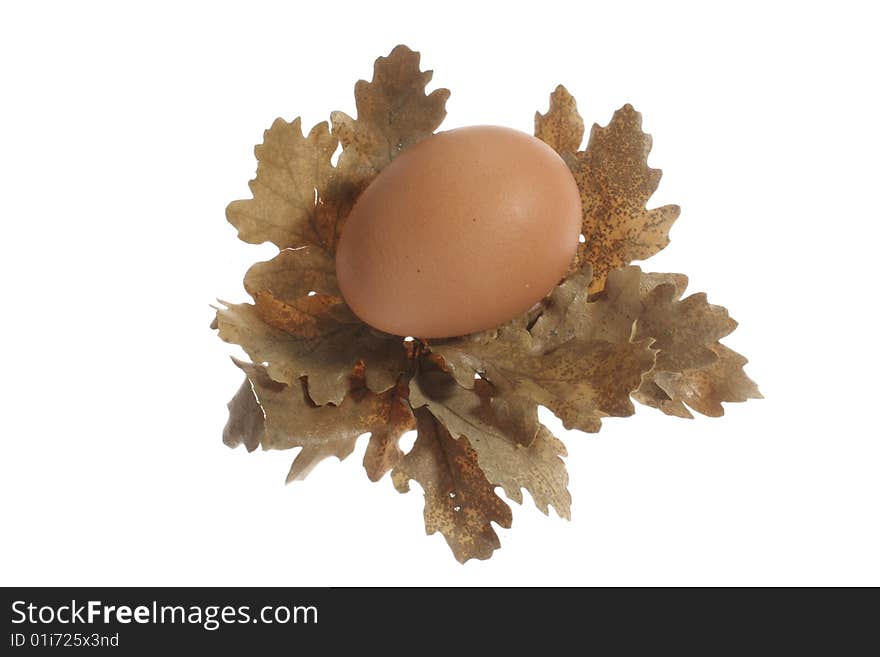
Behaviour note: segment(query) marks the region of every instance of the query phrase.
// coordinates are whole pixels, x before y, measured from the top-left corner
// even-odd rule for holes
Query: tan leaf
[[[258,165],[256,178],[250,182],[253,199],[232,201],[227,208],[227,218],[238,230],[240,239],[252,243],[273,242],[282,249],[312,245],[332,254],[338,241],[341,217],[337,210],[342,204],[350,208],[355,193],[345,174],[332,166],[331,157],[338,145],[338,138],[330,132],[326,121],[315,125],[307,136],[303,136],[300,118],[289,123],[278,118],[264,134],[264,142],[255,148]],[[333,212],[324,211],[327,206],[333,206]]]
[[[426,406],[455,438],[465,436],[477,455],[478,462],[489,482],[501,486],[510,499],[522,504],[522,488],[528,489],[537,507],[547,514],[549,505],[553,506],[561,517],[570,518],[570,495],[567,489],[568,476],[560,456],[566,456],[565,446],[538,422],[536,404],[500,393],[485,380],[478,380],[472,390],[462,388],[444,371],[420,372],[411,383],[410,403],[415,408]]]
[[[715,361],[699,369],[690,370],[680,373],[661,372],[656,375],[657,384],[664,389],[672,399],[683,401],[689,406],[698,412],[711,417],[719,417],[725,413],[721,402],[743,402],[749,399],[760,399],[762,396],[756,385],[743,371],[743,366],[748,362],[746,358],[722,344],[716,343],[710,347],[717,357]]]
[[[567,429],[577,429],[587,432],[598,432],[601,427],[601,418],[606,416],[627,417],[635,412],[630,396],[640,385],[643,374],[652,368],[655,356],[647,341],[628,343],[612,343],[602,340],[582,341],[575,339],[547,354],[536,358],[532,366],[530,379],[547,394],[535,400],[546,406],[558,416]]]
[[[633,326],[639,307],[639,270],[625,274],[630,285],[619,292],[615,289],[593,301],[588,300],[589,272],[574,273],[551,293],[542,312],[528,330],[528,320],[521,318],[493,331],[429,343],[430,350],[442,358],[444,366],[462,386],[473,389],[475,373],[483,376],[500,389],[523,396],[549,408],[561,418],[566,428],[594,432],[600,429],[602,416],[631,416],[635,410],[629,396],[638,389],[644,373],[653,367],[655,356],[650,347],[651,339],[633,339]]]
[[[401,152],[434,132],[446,115],[445,106],[450,91],[438,88],[426,96],[425,87],[432,77],[432,71],[421,71],[419,67],[420,54],[400,44],[386,57],[379,57],[375,63],[372,82],[361,80],[355,86],[357,118],[353,118],[342,112],[332,112],[331,119],[334,133],[344,146],[337,165],[356,179],[368,181]]]
[[[341,298],[327,295],[317,295],[301,297],[286,303],[276,298],[271,292],[266,290],[255,293],[255,310],[262,320],[271,326],[296,336],[309,339],[318,337],[332,331],[340,325],[354,324],[358,322]]]
[[[545,301],[543,309],[530,330],[534,344],[545,353],[573,338],[583,341],[598,340],[614,343],[629,342],[633,335],[635,321],[641,311],[641,302],[639,293],[640,271],[637,267],[625,268],[613,273],[604,291],[590,300],[589,291],[590,269],[588,264],[585,271],[572,273],[565,281],[555,288]]]
[[[265,415],[265,423],[261,443],[264,449],[279,449],[302,448],[291,466],[287,481],[304,478],[324,457],[335,456],[341,460],[345,458],[353,451],[357,438],[367,432],[372,432],[381,441],[396,442],[403,433],[414,426],[414,421],[406,403],[406,386],[401,384],[381,394],[372,393],[364,387],[362,380],[354,379],[351,390],[340,405],[316,406],[309,397],[303,382],[287,385],[276,382],[269,377],[265,368],[236,360],[236,365],[245,372]]]
[[[472,388],[477,374],[485,375],[498,387],[515,387],[522,376],[519,370],[520,355],[530,354],[533,350],[531,337],[523,320],[516,320],[496,329],[455,338],[429,341],[429,348],[432,353],[442,358],[444,368],[450,372],[459,384],[467,388]]]
[[[676,288],[668,283],[656,287],[645,297],[643,310],[636,322],[635,339],[654,339],[653,348],[658,350],[656,366],[657,371],[680,371],[702,367],[716,361],[716,356],[710,347],[735,329],[737,324],[723,307],[710,305],[704,293],[693,294],[682,300],[676,300]]]
[[[709,304],[705,294],[699,293],[682,298],[688,279],[680,274],[642,273],[638,267],[628,267],[610,274],[601,297],[625,287],[630,298],[636,289],[640,300],[634,334],[637,339],[653,339],[652,349],[657,350],[656,366],[643,379],[642,384],[632,396],[641,403],[657,408],[666,414],[686,418],[693,417],[685,404],[702,413],[715,416],[724,413],[719,401],[744,401],[759,394],[756,387],[742,371],[745,359],[721,344],[719,340],[733,331],[737,325],[724,308]],[[724,354],[725,362],[719,363],[719,354]],[[640,281],[633,280],[636,272]]]
[[[296,384],[302,376],[308,377],[308,394],[316,404],[341,403],[347,392],[351,375],[358,362],[364,362],[367,387],[374,392],[383,392],[395,386],[400,375],[408,370],[408,357],[400,338],[379,333],[360,322],[342,323],[327,322],[327,329],[313,337],[304,337],[275,327],[267,323],[252,304],[224,304],[217,312],[216,320],[220,336],[225,341],[240,345],[255,363],[267,363],[267,372],[272,379],[291,385]]]
[[[415,420],[409,402],[409,388],[405,382],[400,382],[393,390],[393,395],[389,392],[382,393],[387,406],[383,406],[381,416],[384,420],[371,429],[371,434],[363,460],[363,465],[370,480],[375,482],[382,478],[384,474],[396,466],[404,455],[399,446],[399,442],[403,434],[415,428]],[[361,367],[356,370],[356,378],[361,380],[360,389],[366,390]]]
[[[236,447],[240,444],[244,444],[248,452],[254,451],[261,443],[265,430],[263,411],[253,391],[250,379],[246,376],[244,381],[235,395],[227,405],[229,412],[229,417],[223,432],[223,443],[230,447]]]
[[[680,212],[679,206],[669,205],[649,210],[645,206],[659,184],[662,171],[647,167],[647,160],[651,147],[651,137],[641,131],[641,115],[628,104],[615,113],[608,127],[593,126],[586,150],[569,159],[569,165],[580,190],[584,216],[583,233],[586,241],[579,246],[577,259],[580,264],[591,264],[593,273],[590,293],[601,291],[608,273],[633,261],[648,258],[663,249],[669,242],[668,231]]]
[[[640,278],[639,289],[640,296],[644,297],[657,287],[665,284],[673,286],[675,289],[674,299],[677,300],[681,298],[688,285],[688,278],[685,274],[671,273],[657,273],[641,272]]]
[[[584,122],[577,110],[577,105],[575,100],[563,85],[559,85],[550,96],[550,104],[548,112],[543,115],[538,112],[535,113],[535,136],[549,145],[565,158],[579,150],[584,134]]]
[[[639,388],[632,395],[634,399],[640,403],[657,409],[668,415],[692,420],[693,416],[681,400],[674,398],[656,383],[655,378],[659,373],[652,371],[645,375]]]
[[[462,388],[446,371],[422,371],[410,382],[410,402],[413,408],[428,406],[432,412],[455,436],[468,435],[474,448],[479,452],[476,444],[477,434],[488,435],[514,443],[530,445],[534,439],[540,425],[537,414],[537,404],[525,398],[506,394],[484,379],[476,380],[473,389]]]
[[[295,249],[284,249],[271,260],[254,264],[245,275],[244,282],[245,289],[255,299],[258,292],[269,291],[277,299],[287,302],[307,296],[310,292],[337,297],[341,296],[336,280],[334,259],[321,249],[313,246],[308,246]]]
[[[415,410],[418,436],[412,450],[406,454],[392,472],[392,481],[399,492],[408,492],[410,480],[414,480],[424,489],[425,505],[424,515],[426,530],[429,535],[439,531],[443,534],[457,560],[463,563],[471,558],[486,559],[501,545],[491,523],[495,522],[502,527],[509,528],[512,522],[511,510],[499,497],[479,466],[476,454],[466,438],[455,439],[426,407]]]

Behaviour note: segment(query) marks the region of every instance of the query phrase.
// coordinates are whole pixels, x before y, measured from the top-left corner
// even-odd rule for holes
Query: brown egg
[[[504,127],[474,126],[436,134],[411,147],[389,164],[359,197],[343,229],[336,256],[336,270],[342,295],[355,314],[368,324],[387,333],[424,338],[450,337],[492,328],[522,314],[544,297],[563,276],[576,251],[581,227],[580,195],[569,169],[552,148],[530,135]]]

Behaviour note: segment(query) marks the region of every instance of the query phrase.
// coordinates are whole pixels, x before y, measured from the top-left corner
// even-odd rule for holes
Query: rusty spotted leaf
[[[490,483],[501,486],[509,498],[519,503],[523,501],[521,489],[528,490],[537,507],[546,514],[552,505],[560,517],[570,518],[570,495],[567,489],[568,475],[561,457],[566,455],[565,446],[538,422],[536,404],[498,391],[485,380],[478,380],[473,389],[466,389],[457,384],[447,373],[440,371],[419,372],[410,385],[410,403],[415,408],[426,406],[455,439],[465,436],[477,455],[478,463]]]
[[[345,212],[341,208],[351,206],[355,193],[346,173],[333,167],[330,159],[338,145],[338,138],[331,133],[326,122],[318,123],[303,137],[300,117],[289,123],[279,118],[264,134],[264,141],[254,149],[258,164],[256,177],[249,183],[253,199],[232,201],[226,209],[227,218],[237,229],[242,240],[251,243],[273,242],[281,249],[312,245],[332,254],[335,250]]]
[[[363,459],[363,465],[370,480],[378,481],[398,463],[404,455],[399,445],[400,440],[404,433],[415,429],[415,420],[409,402],[409,388],[406,380],[401,380],[391,392],[381,393],[385,400],[381,416],[384,420],[373,428]],[[363,376],[363,366],[356,368],[355,379],[360,396],[366,394],[367,388]]]
[[[331,332],[340,325],[357,323],[356,319],[341,298],[327,295],[317,295],[301,297],[285,303],[266,290],[254,294],[256,312],[262,320],[271,326],[301,338],[312,339]]]
[[[347,391],[351,375],[358,362],[364,363],[367,388],[375,392],[383,392],[393,387],[402,373],[408,370],[408,357],[400,338],[379,333],[358,321],[339,322],[328,319],[325,325],[321,319],[322,331],[315,335],[298,335],[267,323],[254,304],[224,304],[217,310],[216,323],[221,339],[241,346],[255,363],[267,363],[267,371],[271,379],[294,386],[302,376],[308,377],[308,392],[313,401],[320,405],[328,403],[341,403]]]
[[[578,151],[584,136],[584,122],[577,110],[577,105],[574,98],[563,85],[558,85],[550,97],[550,105],[547,114],[535,113],[535,136],[545,142],[566,159],[572,154]]]
[[[397,490],[403,493],[409,491],[409,481],[414,480],[423,488],[425,500],[424,516],[426,531],[429,535],[439,531],[443,534],[456,559],[463,563],[471,558],[488,559],[500,545],[500,541],[492,526],[492,522],[509,529],[513,520],[511,510],[495,492],[495,487],[487,479],[479,465],[477,456],[467,438],[453,438],[443,424],[436,419],[426,407],[414,410],[418,435],[412,450],[404,456],[392,472],[392,480]]]
[[[449,96],[448,89],[438,89],[426,95],[425,88],[432,77],[432,71],[421,71],[419,67],[420,54],[398,44],[387,57],[376,59],[372,81],[359,80],[355,87],[357,119],[338,111],[331,114],[333,134],[338,136],[343,148],[339,158],[338,167],[365,184],[401,152],[434,132],[446,115],[445,104]]]
[[[641,115],[627,104],[615,113],[608,127],[593,126],[586,149],[567,160],[580,190],[584,217],[583,228],[584,242],[578,247],[577,262],[592,265],[593,277],[589,292],[595,293],[601,290],[609,273],[635,260],[643,260],[662,250],[669,243],[668,232],[681,211],[675,204],[647,210],[646,205],[659,183],[662,171],[648,167],[647,160],[651,147],[651,137],[641,131]]]
[[[350,392],[340,405],[316,406],[310,399],[303,382],[299,381],[291,385],[281,384],[270,378],[264,367],[233,360],[244,371],[265,417],[260,443],[264,449],[279,449],[302,448],[291,466],[287,481],[302,479],[324,458],[335,456],[341,460],[345,458],[353,451],[357,438],[368,431],[372,433],[371,440],[396,444],[402,434],[414,427],[414,421],[406,401],[406,386],[402,383],[381,394],[372,393],[364,387],[363,382],[354,378]],[[377,471],[368,469],[371,479]]]

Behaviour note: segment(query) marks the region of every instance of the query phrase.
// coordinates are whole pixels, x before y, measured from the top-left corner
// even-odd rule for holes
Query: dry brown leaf
[[[247,272],[244,279],[244,287],[254,299],[259,292],[270,291],[275,298],[288,303],[306,296],[311,292],[333,296],[341,296],[336,279],[334,259],[321,249],[313,246],[307,246],[295,249],[284,249],[271,260],[254,264]]]
[[[486,478],[478,463],[478,459],[467,438],[455,439],[427,408],[415,409],[418,436],[412,450],[406,454],[392,472],[392,481],[399,492],[408,492],[410,480],[414,480],[424,489],[425,503],[424,515],[426,530],[429,535],[439,531],[443,534],[457,560],[463,563],[471,558],[488,559],[501,544],[491,524],[495,522],[502,527],[509,528],[512,522],[511,510],[495,492],[495,488]]]
[[[668,232],[681,210],[674,204],[648,210],[645,206],[659,184],[662,171],[647,167],[647,160],[651,147],[651,137],[641,131],[641,115],[627,104],[615,113],[608,127],[593,126],[586,150],[566,158],[580,190],[584,217],[583,232],[586,241],[578,247],[577,261],[580,265],[591,264],[593,276],[589,292],[594,293],[601,291],[608,273],[637,260],[646,259],[663,249],[669,243]]]
[[[738,324],[729,316],[725,308],[709,304],[705,293],[697,293],[680,300],[676,300],[677,292],[673,285],[663,284],[654,288],[644,299],[644,307],[636,322],[635,339],[654,339],[653,348],[657,350],[656,370],[679,372],[688,369],[696,369],[711,364],[717,357],[711,348],[719,339],[731,333]]]
[[[706,407],[712,415],[719,414],[721,407],[713,402],[713,396],[730,396],[725,401],[745,401],[745,396],[757,394],[757,388],[744,374],[736,358],[743,358],[717,342],[733,331],[737,325],[724,308],[709,304],[705,293],[694,294],[682,299],[688,279],[682,274],[644,273],[637,266],[629,266],[613,272],[608,276],[604,290],[589,305],[604,306],[606,321],[619,323],[620,328],[634,323],[633,340],[653,340],[651,347],[657,351],[656,364],[644,377],[633,398],[643,404],[657,408],[666,414],[686,418],[693,417],[686,407],[683,391],[687,391],[688,405],[700,412]],[[717,366],[719,352],[729,356],[724,366]],[[685,387],[684,380],[694,383],[692,388]],[[699,399],[702,393],[709,395],[706,400]]]
[[[721,402],[743,402],[749,399],[760,399],[762,396],[756,385],[743,371],[743,366],[748,362],[746,358],[722,344],[716,343],[710,347],[717,357],[715,361],[699,369],[689,370],[681,373],[661,372],[656,375],[657,384],[674,400],[681,400],[698,412],[711,417],[720,417],[725,413]]]
[[[614,273],[622,277],[623,284],[607,287],[600,296],[589,299],[590,269],[588,264],[585,271],[575,272],[553,290],[544,302],[544,306],[530,330],[534,345],[544,353],[574,338],[582,341],[601,340],[612,343],[625,343],[633,339],[634,323],[641,309],[638,287],[640,271],[636,268],[628,268]]]
[[[534,377],[538,384],[551,394],[539,401],[558,416],[567,429],[577,429],[587,432],[598,432],[601,427],[601,417],[628,417],[635,412],[629,396],[639,387],[643,374],[652,368],[655,354],[650,350],[648,341],[633,343],[611,343],[599,340],[584,342],[573,340],[541,358],[540,373]]]
[[[473,389],[475,373],[484,377],[501,390],[526,397],[549,408],[560,417],[566,428],[594,432],[600,429],[602,416],[626,417],[634,413],[630,396],[640,385],[643,374],[653,367],[655,355],[650,348],[650,340],[633,340],[633,317],[627,306],[632,300],[611,295],[593,302],[588,300],[589,272],[581,272],[571,276],[553,291],[537,319],[521,318],[496,330],[432,343],[429,348],[442,358],[444,366],[462,386]],[[634,301],[638,305],[638,290],[636,286]]]
[[[667,415],[692,420],[693,416],[681,400],[674,398],[656,383],[655,378],[659,373],[653,371],[646,374],[639,388],[633,393],[632,397],[641,404],[655,408]]]
[[[342,144],[343,149],[337,166],[364,185],[401,152],[434,132],[446,115],[445,104],[449,96],[448,89],[437,89],[426,96],[425,88],[432,77],[433,71],[421,71],[419,67],[420,54],[398,44],[387,57],[376,59],[372,81],[359,80],[355,87],[357,118],[353,118],[342,112],[332,112],[331,117],[333,132]]]
[[[414,420],[406,402],[406,386],[402,383],[381,394],[372,393],[364,387],[363,381],[354,378],[351,391],[339,406],[331,405],[317,406],[310,400],[302,381],[291,385],[280,384],[269,377],[264,367],[233,360],[245,372],[265,416],[264,429],[259,441],[265,449],[279,449],[302,448],[291,466],[288,481],[304,478],[324,458],[335,456],[341,460],[345,458],[353,451],[357,438],[370,431],[377,442],[396,443],[404,433],[414,427]],[[377,470],[367,468],[370,478],[376,477]]]
[[[476,380],[473,389],[462,388],[448,373],[438,370],[425,371],[421,369],[410,385],[410,402],[413,408],[427,405],[455,436],[472,434],[471,439],[472,446],[479,452],[476,443],[478,434],[490,434],[511,442],[528,446],[533,442],[540,425],[537,414],[537,404],[526,398],[504,393],[484,379]]]
[[[570,518],[570,495],[567,489],[568,475],[561,457],[566,455],[565,446],[537,421],[537,405],[522,398],[509,399],[484,380],[478,380],[472,390],[463,388],[447,373],[440,371],[419,372],[410,385],[410,403],[415,408],[426,406],[455,438],[465,436],[477,455],[478,462],[490,483],[500,485],[510,499],[522,504],[522,488],[528,490],[539,509],[548,515],[548,506],[553,506],[560,517]]]
[[[346,173],[332,167],[331,158],[338,145],[338,138],[331,133],[326,121],[315,125],[307,136],[303,136],[300,117],[289,123],[279,118],[264,134],[264,142],[255,148],[258,165],[256,178],[249,183],[253,195],[252,199],[232,201],[227,208],[227,219],[238,229],[240,239],[250,243],[274,242],[281,249],[314,245],[331,255],[335,250],[344,214],[341,207],[350,208],[356,193]]]
[[[246,376],[240,388],[227,405],[229,416],[223,431],[223,443],[233,448],[243,443],[249,453],[254,451],[261,443],[265,431],[265,427],[263,411],[256,397],[249,378]]]
[[[515,388],[521,379],[519,364],[520,356],[530,354],[533,350],[531,337],[523,320],[516,320],[499,328],[455,338],[430,341],[428,347],[433,354],[441,358],[443,368],[449,371],[460,385],[466,388],[473,388],[477,374],[484,375],[500,388]]]
[[[408,356],[400,338],[379,333],[357,320],[349,323],[327,321],[326,330],[312,337],[304,337],[269,325],[252,304],[224,304],[217,312],[216,320],[220,336],[225,341],[240,345],[255,363],[267,363],[267,372],[272,379],[291,385],[296,384],[302,376],[308,377],[308,392],[315,404],[341,403],[348,390],[349,380],[356,365],[361,361],[365,366],[365,377],[368,388],[374,392],[383,392],[395,386],[401,374],[408,370]]]
[[[575,100],[563,85],[558,85],[550,97],[550,105],[547,114],[535,113],[535,136],[549,145],[566,160],[579,149],[584,135],[584,122],[577,110],[577,105]]]
[[[254,305],[260,318],[270,326],[301,338],[309,339],[319,337],[331,332],[340,325],[357,323],[357,319],[339,297],[324,295],[304,296],[286,303],[278,299],[269,291],[256,292]]]

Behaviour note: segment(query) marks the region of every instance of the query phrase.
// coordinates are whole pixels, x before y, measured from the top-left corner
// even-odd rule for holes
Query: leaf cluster
[[[425,91],[432,72],[420,70],[418,54],[401,45],[375,63],[373,79],[355,85],[356,119],[338,111],[304,135],[300,120],[276,120],[255,150],[258,166],[250,199],[231,202],[226,215],[246,243],[273,242],[280,250],[273,259],[252,266],[243,281],[253,303],[219,305],[213,326],[223,340],[242,346],[252,362],[234,361],[246,378],[230,403],[224,443],[251,449],[299,449],[287,481],[302,479],[326,457],[347,458],[362,435],[370,434],[363,467],[374,482],[390,471],[394,487],[405,493],[413,480],[424,490],[426,530],[443,534],[458,561],[487,558],[501,545],[491,523],[509,528],[513,515],[497,489],[520,504],[525,489],[541,512],[571,517],[564,444],[537,420],[539,405],[554,411],[568,429],[598,432],[603,418],[633,415],[633,400],[679,417],[723,414],[722,403],[761,396],[743,371],[744,358],[719,342],[737,326],[724,308],[709,304],[705,294],[684,295],[688,279],[679,273],[646,273],[630,262],[647,258],[667,246],[669,229],[679,214],[678,206],[645,207],[659,182],[661,172],[646,165],[652,139],[641,131],[641,116],[628,104],[616,112],[606,127],[594,125],[583,151],[584,123],[570,94],[561,85],[551,94],[548,113],[535,115],[535,135],[553,147],[568,165],[581,193],[584,237],[567,277],[532,311],[490,331],[443,340],[410,340],[379,332],[360,321],[343,302],[335,278],[334,253],[348,213],[361,190],[399,153],[433,133],[444,119],[448,90]],[[411,451],[402,452],[399,439],[411,429],[418,433]],[[342,147],[335,165],[331,156]]]

